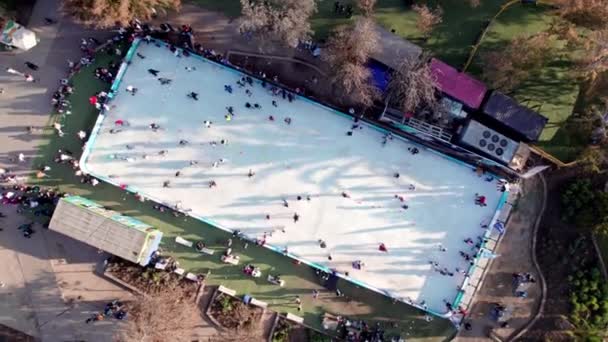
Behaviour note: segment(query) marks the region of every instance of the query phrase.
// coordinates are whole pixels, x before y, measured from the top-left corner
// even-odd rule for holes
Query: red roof
[[[430,64],[431,69],[436,78],[441,91],[466,105],[471,108],[475,109],[479,108],[487,90],[485,84],[478,80],[473,78],[465,73],[460,72],[451,66],[437,59],[433,58]]]

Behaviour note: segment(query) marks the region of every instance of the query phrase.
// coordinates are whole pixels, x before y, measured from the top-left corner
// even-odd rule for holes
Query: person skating
[[[158,74],[160,71],[153,69],[149,69],[147,70],[148,72],[149,73],[156,77],[158,76]]]
[[[194,92],[189,92],[191,93],[187,94],[187,97],[191,98],[196,101],[198,101],[198,93]]]

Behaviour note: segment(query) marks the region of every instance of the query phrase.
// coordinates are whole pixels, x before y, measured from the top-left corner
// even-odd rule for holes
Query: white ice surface
[[[261,238],[265,232],[275,231],[267,242],[309,261],[335,268],[368,285],[390,292],[393,296],[426,303],[431,310],[445,312],[444,299],[453,301],[464,276],[455,272],[455,267],[464,268],[468,265],[459,255],[459,249],[473,254],[463,240],[481,235],[480,222],[488,220],[494,213],[500,196],[495,184],[478,177],[473,170],[419,146],[420,153],[414,156],[406,150],[414,144],[397,138],[383,147],[381,143],[384,134],[368,126],[347,136],[353,121],[317,104],[299,98],[292,103],[272,95],[257,82],[252,88],[253,96],[249,97],[235,82],[242,76],[232,71],[193,57],[175,57],[166,49],[143,43],[137,50],[145,59],[134,57],[111,104],[115,106],[104,121],[87,163],[93,174],[106,177],[112,175],[112,181],[133,187],[142,193],[168,203],[181,202],[182,208],[191,209],[195,215],[209,219],[228,229],[239,229],[249,236]],[[431,268],[430,259],[456,273],[453,277],[440,275]],[[128,121],[130,126],[115,134],[108,133],[117,118]],[[159,76],[172,79],[171,85],[162,85],[148,72],[149,68],[160,70]],[[488,206],[480,207],[473,204],[475,193],[486,195]],[[224,119],[227,106],[233,106],[237,115],[229,122]],[[359,258],[366,264],[362,271],[353,269],[350,264]],[[245,109],[246,101],[261,104],[262,110]],[[404,196],[409,209],[404,211],[395,194]],[[124,90],[129,84],[139,89],[134,97]],[[200,95],[196,102],[185,95],[193,90]],[[157,133],[147,127],[154,122],[162,127]],[[378,251],[379,243],[386,243],[389,253]],[[225,84],[231,84],[234,91],[231,95],[223,89]],[[211,165],[221,158],[228,160],[216,168]],[[295,200],[298,195],[312,197],[311,201]],[[182,138],[190,142],[185,148],[177,144]],[[327,249],[319,248],[318,239],[326,241]],[[205,119],[213,122],[211,129],[202,125]],[[170,180],[171,188],[162,188],[164,180]],[[217,188],[207,187],[210,180],[217,182]],[[290,126],[282,120],[289,116],[293,120]],[[294,224],[293,216],[297,211],[300,221]],[[219,144],[220,139],[228,139],[228,146]],[[246,177],[250,169],[256,173],[253,178]],[[289,207],[283,207],[282,198],[288,199]],[[170,151],[164,157],[157,154],[162,150]],[[415,192],[408,190],[409,183],[416,186]],[[345,191],[351,195],[351,199],[340,196]],[[197,166],[188,166],[193,159],[199,162]],[[278,108],[272,107],[271,100],[278,101]],[[439,244],[447,248],[446,252],[439,251]],[[392,177],[395,172],[400,172],[400,179]],[[276,117],[274,122],[268,120],[269,115]],[[212,147],[210,141],[216,141],[219,145]],[[184,70],[188,67],[196,67],[195,71]],[[285,227],[286,233],[281,232],[277,227]],[[119,158],[135,158],[131,162]]]

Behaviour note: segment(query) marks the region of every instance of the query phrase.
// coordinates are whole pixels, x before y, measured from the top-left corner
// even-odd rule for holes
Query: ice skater
[[[171,181],[167,180],[163,182],[163,188],[169,188],[170,186],[170,182]]]
[[[300,216],[296,213],[294,213],[293,217],[294,223],[297,223],[299,220]]]
[[[157,124],[153,122],[153,123],[150,124],[149,127],[152,131],[157,132],[160,128],[161,127]]]
[[[186,65],[185,70],[189,72],[194,71],[197,69],[194,67],[187,66]]]
[[[419,153],[419,149],[415,147],[408,147],[407,151],[408,150],[412,155],[415,155]]]
[[[126,88],[126,92],[130,93],[133,97],[137,92],[138,90],[139,89],[132,86],[133,85],[128,85]]]
[[[217,183],[213,180],[211,180],[210,182],[209,180],[208,187],[210,188],[217,187]]]
[[[250,178],[254,176],[255,174],[250,168],[247,176]]]
[[[482,195],[480,195],[476,193],[475,196],[475,204],[483,207],[487,206],[486,199],[486,197]]]
[[[277,103],[274,99],[272,102],[272,106],[277,107],[278,107]]]
[[[287,200],[286,199],[282,199],[283,203],[283,206],[287,208],[289,207],[289,204]]]
[[[181,146],[185,146],[189,144],[190,143],[186,140],[183,139],[179,141],[179,145]]]
[[[293,120],[289,117],[286,117],[284,120],[284,122],[288,125],[290,125],[292,121]]]
[[[379,251],[388,253],[388,250],[385,244],[384,243],[380,243],[378,248],[379,250]]]
[[[145,59],[145,56],[138,52],[138,53],[135,54],[141,59]]]
[[[153,69],[149,69],[147,70],[148,72],[149,73],[156,77],[158,76],[158,74],[160,71]]]
[[[161,85],[166,85],[171,84],[172,80],[167,78],[158,78],[158,82],[159,81]]]
[[[186,96],[196,101],[198,101],[198,93],[194,92],[191,92]]]
[[[233,90],[232,86],[228,85],[224,85],[224,90],[229,93],[232,94]]]

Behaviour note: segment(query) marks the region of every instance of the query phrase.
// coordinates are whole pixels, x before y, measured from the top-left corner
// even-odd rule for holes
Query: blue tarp
[[[373,85],[377,87],[382,93],[386,93],[388,85],[390,79],[390,75],[389,68],[383,64],[374,60],[370,60],[367,65],[369,69],[370,69],[372,73],[372,77]]]

